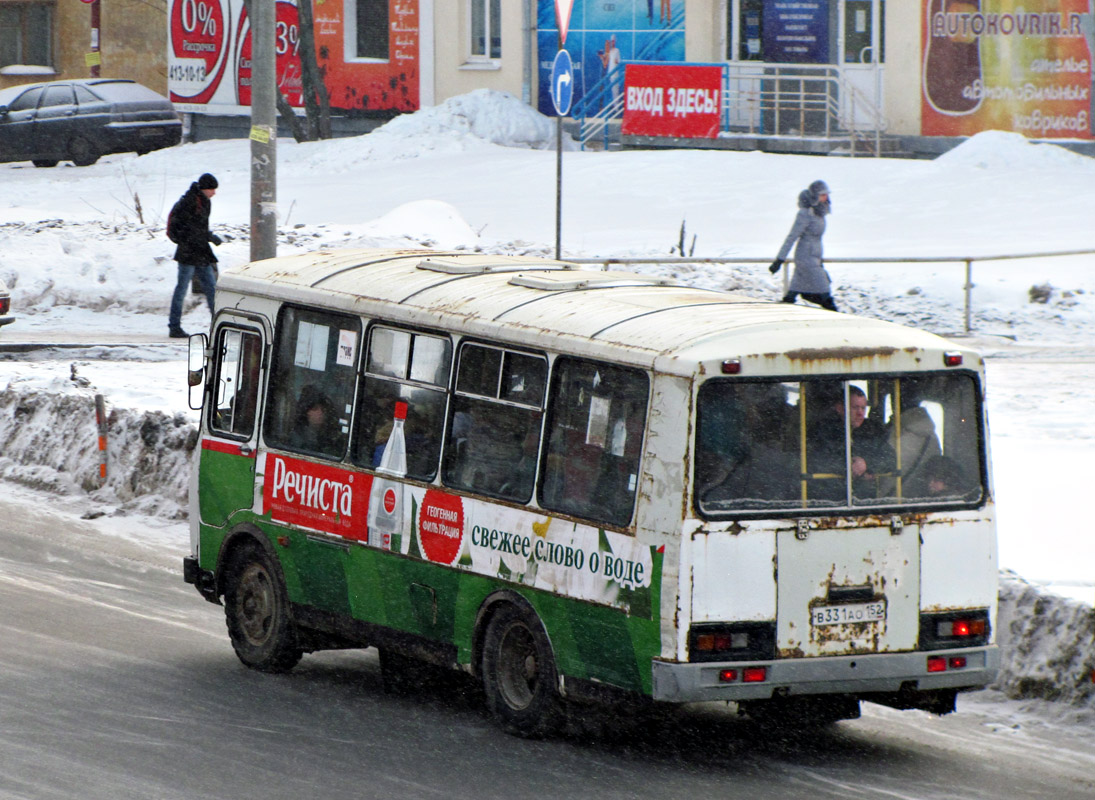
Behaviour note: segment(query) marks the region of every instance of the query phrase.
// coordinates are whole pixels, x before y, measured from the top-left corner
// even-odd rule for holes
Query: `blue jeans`
[[[212,266],[200,266],[178,263],[178,280],[172,297],[169,315],[169,329],[181,328],[181,319],[183,304],[187,292],[190,288],[192,277],[196,271],[205,294],[211,314],[214,308],[214,297],[216,281],[215,274]]]

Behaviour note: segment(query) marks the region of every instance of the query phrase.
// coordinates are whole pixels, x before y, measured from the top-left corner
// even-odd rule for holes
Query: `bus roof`
[[[389,321],[500,339],[519,345],[544,347],[544,336],[556,337],[563,349],[686,375],[705,370],[705,362],[721,362],[727,359],[760,360],[765,374],[848,371],[879,372],[942,367],[922,362],[923,351],[963,352],[967,366],[981,365],[977,353],[927,332],[872,319],[682,285],[653,275],[584,269],[572,264],[538,257],[413,249],[397,250],[341,249],[256,261],[221,274],[218,286],[218,305],[237,305],[226,293],[314,305]]]

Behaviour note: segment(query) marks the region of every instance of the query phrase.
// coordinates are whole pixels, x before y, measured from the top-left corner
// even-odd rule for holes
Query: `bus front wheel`
[[[493,615],[486,630],[482,663],[483,684],[489,709],[502,728],[508,733],[527,738],[539,738],[554,731],[561,720],[562,702],[557,690],[557,676],[549,640],[535,614],[507,603]]]
[[[244,664],[254,669],[267,672],[286,672],[298,663],[302,655],[295,629],[289,614],[288,597],[278,569],[271,558],[261,547],[250,545],[235,553],[227,577],[225,600],[226,623],[234,650]]]

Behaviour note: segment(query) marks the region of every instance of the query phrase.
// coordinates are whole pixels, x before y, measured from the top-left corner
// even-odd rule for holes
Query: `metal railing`
[[[855,157],[858,143],[869,143],[874,155],[879,155],[886,122],[877,104],[844,77],[840,67],[833,65],[742,63],[653,62],[634,60],[622,62],[593,85],[573,107],[572,116],[578,120],[578,139],[583,148],[596,136],[601,135],[607,148],[610,125],[622,119],[624,107],[624,70],[627,64],[718,66],[722,69],[723,103],[719,136],[783,137],[837,139],[847,141],[850,155]]]
[[[973,263],[979,262],[1084,256],[1095,256],[1095,249],[1001,254],[950,256],[864,257],[848,257],[824,258],[825,263],[864,264],[912,264],[923,263],[944,264],[953,263],[964,264],[965,271],[964,292],[964,333],[972,333],[972,317]],[[694,264],[741,264],[768,265],[772,259],[770,255],[759,258],[733,257],[682,257],[564,258],[567,263],[598,265],[607,270],[612,265],[650,264],[655,265]],[[784,269],[784,292],[788,289],[790,279],[788,270]]]

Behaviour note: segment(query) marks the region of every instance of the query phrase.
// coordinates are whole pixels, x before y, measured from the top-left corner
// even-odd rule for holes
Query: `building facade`
[[[563,46],[573,61],[576,113],[596,114],[615,100],[619,112],[624,68],[630,62],[719,65],[725,72],[724,130],[798,137],[838,125],[924,139],[966,136],[988,129],[1016,131],[1032,138],[1092,141],[1095,11],[1090,0],[574,0],[569,4],[548,0],[313,0],[316,55],[335,112],[349,118],[383,118],[433,104],[480,87],[506,91],[551,114],[547,89],[553,56]],[[181,110],[205,116],[245,116],[250,96],[250,32],[243,0],[100,0],[102,76],[133,78],[171,96]],[[91,4],[72,0],[0,0],[0,85],[89,74]],[[269,0],[277,4],[279,85],[290,101],[300,104],[299,17],[295,0]],[[800,112],[809,94],[823,112],[779,116],[798,91]],[[560,21],[555,8],[570,5],[570,16]]]

